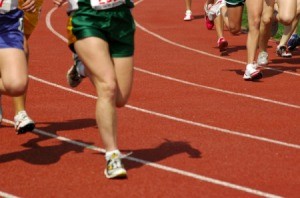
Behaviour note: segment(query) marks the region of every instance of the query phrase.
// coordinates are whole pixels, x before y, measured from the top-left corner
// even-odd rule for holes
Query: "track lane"
[[[50,114],[50,118],[47,117],[47,115],[43,115],[43,118],[39,118],[43,123],[43,119],[45,123],[46,123],[52,120],[54,121],[52,122],[56,122],[58,121],[64,123],[63,121],[67,119],[68,117],[72,118],[74,115],[67,115],[63,113],[61,116],[61,118],[57,119],[57,115],[54,113],[59,112],[60,108],[65,107],[62,98],[61,102],[61,105],[57,107],[57,105],[49,103],[49,107],[48,112],[51,107],[53,114]],[[209,188],[207,188],[199,189],[199,185],[196,187],[198,187],[197,191],[193,191],[196,193],[190,196],[194,196],[201,192],[206,193],[211,193],[212,197],[214,195],[218,196],[215,193],[216,192],[220,193],[221,192],[225,195],[233,195],[230,193],[234,193],[234,195],[245,196],[251,196],[247,194],[238,194],[241,192],[232,192],[231,190],[227,189],[222,189],[225,191],[219,191],[221,189],[218,187],[213,187],[213,186],[201,183],[201,186],[209,186]],[[177,129],[178,125],[168,121],[165,124],[165,121],[159,121],[164,123],[163,124],[165,132],[163,131],[158,134],[156,134],[156,139],[161,139],[162,137],[166,137],[176,139],[182,139],[181,133],[175,134],[170,135],[174,129]],[[195,167],[199,165],[203,165],[204,170],[203,171],[204,173],[217,174],[218,177],[220,177],[219,173],[217,173],[213,170],[207,170],[207,166],[205,170],[205,165],[202,164],[207,164],[211,164],[214,163],[213,157],[217,157],[220,152],[224,149],[224,145],[220,145],[219,149],[221,150],[219,152],[217,148],[215,153],[207,153],[207,155],[205,155],[205,160],[210,163],[201,163],[204,161],[199,162],[200,160],[190,168],[195,169],[193,167]],[[62,82],[62,84],[65,84],[64,79],[64,72],[62,72],[63,74],[59,73],[56,75],[47,75],[47,72],[42,72],[38,70],[34,71],[32,71],[44,75],[42,75],[43,77],[56,80],[56,78],[59,79],[57,82]],[[179,155],[179,159],[176,155],[171,158],[163,158],[161,162],[162,163],[169,163],[173,165],[177,161],[182,161],[182,159],[186,160],[186,155]],[[130,179],[134,182],[138,181],[137,178],[135,177],[145,177],[149,178],[144,173],[144,171],[139,171],[142,169],[137,169],[137,171],[133,171],[134,169],[131,171],[134,173],[132,178]],[[138,121],[138,123],[142,123],[142,125],[136,126],[133,131],[138,131],[140,130],[140,126],[145,126],[145,123],[153,123],[157,124],[159,119],[154,119],[154,121],[152,121],[148,119],[145,119],[149,122],[145,122],[144,118],[140,118],[142,119]],[[195,138],[195,139],[192,144],[192,145],[196,145],[196,148],[202,148],[199,150],[203,151],[204,149],[205,153],[209,151],[209,147],[203,147],[203,148],[195,142],[201,141],[199,142],[203,142],[204,137],[198,137],[200,138]],[[79,97],[78,98],[73,96],[73,94],[71,98],[68,94],[58,94],[60,92],[55,92],[61,97],[69,100],[70,101],[75,100],[73,101],[82,100],[82,99],[83,98]],[[156,179],[152,182],[156,182],[162,180],[166,182],[170,188],[173,184],[170,183],[170,181],[175,178],[172,178],[173,176],[168,175],[163,178],[167,177],[169,179],[161,179],[160,177]],[[151,193],[151,192],[144,189],[143,185],[149,185],[149,183],[139,181],[142,185],[139,185],[135,188],[136,190],[135,192],[141,193],[141,191],[138,191],[138,187],[142,189],[142,191],[146,192],[147,193]],[[212,142],[210,138],[205,144],[209,145],[216,140],[219,140],[225,137],[224,136],[212,137],[211,137],[208,132],[207,134],[206,132],[206,136],[216,139]],[[164,195],[171,196],[172,192],[163,194],[165,193],[159,189],[159,185],[154,188],[156,191],[157,195]],[[156,126],[155,129],[145,129],[146,131],[153,132],[147,136],[149,137],[149,138],[153,136],[154,132],[155,135],[155,131],[159,131],[160,126]],[[194,129],[195,133],[191,133],[192,135],[186,138],[189,140],[192,139],[196,136],[197,136],[199,130],[198,129]],[[185,188],[178,187],[182,190],[187,189],[189,179],[185,184],[185,179],[178,177],[184,184]],[[150,138],[150,142],[146,141],[140,142],[144,144],[148,142],[148,147],[150,147],[154,145],[158,145],[156,140],[155,142],[157,143],[152,142]],[[124,136],[126,136],[126,131],[125,134],[123,132],[123,138],[121,142],[123,142],[122,147],[126,147],[126,144],[123,144],[128,140]],[[137,81],[140,82],[144,82],[144,76],[137,75]],[[81,131],[75,131],[76,136],[70,136],[74,138],[77,136],[82,138],[79,139],[85,139],[80,135],[79,134],[83,132]],[[72,193],[67,189],[65,189],[61,188],[62,190],[62,194],[67,195],[65,194]],[[237,151],[236,153],[232,147],[232,151],[228,151],[228,155],[232,154],[232,156],[236,156]],[[130,118],[135,119],[141,114],[138,113],[132,113],[135,115],[130,116]],[[253,145],[252,144],[254,143],[249,143],[249,146],[245,146],[245,150],[247,150],[251,149]],[[224,161],[222,164],[221,160],[220,160],[216,168],[219,166],[224,168]],[[122,119],[120,120],[126,120],[124,119],[128,116],[128,112],[123,114],[126,114],[120,118]],[[57,97],[53,96],[48,98],[50,101],[54,101]],[[70,62],[70,60],[66,60],[58,59],[55,61]],[[181,131],[185,131],[186,125],[182,125],[181,130]],[[68,168],[70,167],[70,163],[69,165],[65,165],[61,166],[64,170],[65,167]],[[279,150],[279,154],[280,153],[284,156],[286,156],[282,150]],[[154,80],[152,79],[154,78],[149,79],[145,81],[149,83]],[[121,127],[126,129],[126,124],[122,123]],[[149,175],[152,175],[150,174],[152,170],[152,169],[149,170],[148,168],[142,168],[149,171]],[[214,192],[214,193],[209,191],[213,191],[208,189],[210,189],[220,189]],[[59,129],[60,127],[58,124],[55,128],[49,127],[53,130],[56,128]],[[75,128],[70,127],[73,129],[70,132],[71,135],[75,134],[73,133]],[[92,179],[96,176],[94,175],[89,175],[88,177]],[[122,183],[122,189],[126,190],[127,188]],[[90,104],[91,108],[85,111],[90,112],[90,109],[92,109],[93,104]],[[169,129],[165,129],[165,126],[170,126],[168,125],[174,125],[169,127],[171,128]],[[98,165],[104,163],[102,161],[98,163],[94,166],[100,166]],[[232,139],[235,139],[235,137],[230,137],[230,141],[227,142],[232,142]],[[267,150],[266,150],[262,152],[264,153],[268,153],[271,151]],[[266,147],[259,143],[256,145],[260,145],[262,148]],[[81,116],[83,117],[87,116],[84,112]],[[75,186],[69,185],[66,186],[70,188],[74,187]],[[138,143],[137,148],[143,148],[145,147],[141,147]],[[185,164],[179,165],[181,164],[175,166],[182,166],[186,167]],[[92,117],[91,113],[89,113],[87,117]],[[73,170],[77,169],[72,166],[71,165],[71,169]],[[263,171],[258,175],[263,174],[264,176],[264,170],[260,170]],[[163,81],[158,80],[157,84],[159,84]],[[65,127],[66,126],[70,126],[70,123],[66,123]],[[94,135],[96,130],[97,129],[92,129]],[[188,162],[196,162],[193,160],[188,160]],[[55,64],[51,69],[53,69],[52,70],[56,68]],[[19,141],[21,142],[27,139],[28,137],[26,138]],[[61,144],[53,140],[52,144],[54,141],[55,143],[56,144]],[[286,162],[289,163],[294,162],[290,160]],[[246,178],[247,172],[245,175],[241,176],[245,178]],[[141,136],[136,135],[136,139],[137,139]],[[286,192],[283,193],[288,193],[288,190],[289,189],[285,189]],[[242,146],[244,142],[242,139],[241,144]],[[267,188],[267,183],[266,185],[265,183],[264,188]],[[157,174],[161,174],[160,170],[159,172],[158,170]],[[184,195],[179,193],[179,197]],[[93,135],[93,137],[97,139],[98,138],[97,137]],[[131,144],[130,145],[134,142],[130,139]],[[211,156],[212,158],[207,158],[207,156]],[[181,88],[176,91],[180,92]],[[150,96],[150,94],[146,94],[148,95],[144,95],[145,96]],[[93,156],[90,160],[95,159]],[[230,163],[234,164],[235,160]],[[268,164],[270,165],[272,161],[267,163]],[[230,148],[230,144],[228,144],[228,148]],[[254,167],[258,167],[257,165],[253,165]],[[236,175],[232,175],[238,179]],[[56,187],[56,189],[60,189],[60,187]],[[83,192],[77,191],[75,192],[79,193]],[[237,139],[236,143],[237,142],[241,142]],[[102,144],[97,141],[97,144]],[[212,150],[216,149],[213,146]],[[269,187],[271,191],[273,188]],[[72,112],[73,111],[68,111],[68,113]],[[60,51],[63,53],[64,51],[65,50]],[[194,91],[194,89],[192,93],[196,93]],[[142,97],[144,93],[141,93]],[[242,156],[243,154],[244,153],[239,154]],[[245,167],[245,163],[244,165],[241,167]],[[26,192],[30,194],[32,192]],[[138,97],[139,96],[135,96],[134,98]],[[269,171],[273,172],[272,169]],[[52,37],[48,35],[47,37]],[[228,157],[227,155],[223,157]],[[85,89],[83,88],[78,88],[81,89]],[[147,156],[148,158],[151,156]],[[254,157],[254,159],[258,159],[256,158]],[[248,177],[250,176],[252,175],[248,175]],[[193,188],[191,188],[192,192]],[[135,194],[131,194],[129,195],[133,195]],[[79,115],[75,115],[76,116],[76,117]],[[282,160],[279,161],[283,162]],[[190,166],[190,163],[186,163],[189,164]],[[228,179],[228,176],[224,176],[227,177]],[[47,92],[44,93],[47,94]],[[45,98],[47,98],[46,95]],[[85,183],[86,184],[90,182]],[[109,189],[106,190],[109,191]],[[52,100],[50,99],[53,98]],[[124,110],[127,111],[129,110]],[[222,142],[224,141],[219,141]],[[97,174],[98,176],[98,171]],[[48,175],[50,174],[45,174]]]

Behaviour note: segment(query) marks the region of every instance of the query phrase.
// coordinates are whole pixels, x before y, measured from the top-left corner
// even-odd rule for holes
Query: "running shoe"
[[[219,0],[212,6],[211,6],[207,13],[208,18],[210,21],[214,21],[215,18],[221,14],[221,11],[220,11],[222,7],[226,5],[226,2],[223,0]]]
[[[266,66],[268,63],[268,53],[264,51],[260,52],[258,55],[257,64],[261,66]]]
[[[35,127],[35,124],[33,120],[27,115],[26,111],[20,111],[16,116],[15,114],[14,121],[14,126],[17,134],[23,134],[30,131],[33,131]]]
[[[109,159],[108,158],[106,169],[104,171],[105,176],[110,179],[115,178],[123,178],[127,177],[127,173],[122,162],[121,158],[123,158],[121,154],[115,153],[113,153]]]
[[[208,18],[208,10],[214,5],[212,4],[207,4],[209,5],[205,4],[204,6],[205,16],[205,21],[206,27],[209,31],[210,30],[214,27],[214,23],[213,19],[211,22]]]
[[[277,46],[277,48],[276,52],[278,56],[285,58],[291,58],[292,56],[292,55],[288,50],[286,46]]]
[[[70,86],[74,88],[75,87],[76,87],[81,83],[83,78],[85,78],[85,76],[80,75],[79,71],[80,69],[80,67],[84,67],[82,63],[79,59],[79,58],[75,53],[74,55],[74,63],[68,71],[67,74],[67,81]]]
[[[221,53],[227,52],[228,42],[224,39],[226,38],[223,37],[219,38],[217,42],[218,46],[219,49]]]
[[[191,21],[193,18],[192,11],[190,10],[186,10],[185,14],[184,21]]]
[[[243,77],[245,81],[246,80],[257,80],[262,78],[262,72],[258,69],[257,68],[257,64],[253,63],[251,64],[247,64],[246,69],[246,70]]]
[[[288,49],[288,50],[292,51],[295,50],[298,45],[300,45],[300,36],[299,38],[298,34],[293,34],[288,41],[287,45]]]

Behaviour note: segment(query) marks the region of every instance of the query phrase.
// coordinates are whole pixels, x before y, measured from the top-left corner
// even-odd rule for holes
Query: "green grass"
[[[244,9],[242,20],[242,26],[244,29],[248,29],[247,11],[246,6]],[[284,28],[282,24],[279,23],[279,26],[278,31],[276,35],[274,37],[275,40],[280,40],[281,37],[283,33]],[[300,35],[300,23],[299,23],[297,31],[298,35]]]

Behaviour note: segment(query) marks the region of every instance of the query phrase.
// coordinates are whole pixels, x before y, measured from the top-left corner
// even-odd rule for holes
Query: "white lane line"
[[[134,110],[152,115],[164,118],[178,122],[187,124],[200,127],[227,134],[233,135],[250,139],[259,140],[259,141],[266,142],[278,145],[296,149],[300,149],[300,145],[296,144],[288,143],[276,140],[258,136],[248,134],[241,132],[231,130],[218,127],[205,124],[204,123],[196,122],[168,115],[137,107],[131,105],[127,105],[124,107]],[[38,82],[57,88],[73,93],[84,96],[88,98],[97,99],[97,97],[89,94],[74,90],[45,80],[29,75],[30,78]]]
[[[137,71],[155,76],[173,81],[174,81],[188,85],[197,87],[223,93],[239,96],[248,98],[252,99],[271,103],[279,105],[293,108],[300,109],[300,105],[291,104],[266,98],[251,95],[247,94],[239,93],[221,89],[203,85],[190,82],[178,79],[168,76],[163,75],[149,71],[135,67],[134,69]],[[48,12],[46,18],[46,23],[49,30],[55,35],[62,40],[67,43],[68,42],[66,38],[55,30],[52,26],[51,23],[51,17],[52,13],[58,8],[54,8]]]
[[[188,177],[209,183],[233,189],[240,191],[246,192],[250,194],[252,194],[263,197],[272,198],[281,198],[281,196],[261,191],[251,188],[238,185],[228,182],[208,177],[194,173],[163,165],[140,159],[133,157],[127,156],[125,158],[131,161],[134,161],[141,164],[153,167],[154,168],[169,172],[175,173],[183,176]],[[71,144],[75,145],[88,149],[92,150],[97,151],[104,154],[105,153],[105,149],[97,147],[96,146],[72,140],[68,138],[49,133],[45,131],[37,129],[33,129],[35,130],[33,132],[46,136],[57,139],[61,141],[67,142]],[[5,119],[3,119],[3,121],[12,125],[13,125],[13,121]]]
[[[2,191],[0,191],[0,197],[5,198],[20,198],[16,196]]]
[[[300,109],[300,106],[298,105],[287,103],[270,99],[246,94],[235,92],[230,91],[217,88],[203,85],[194,83],[187,81],[175,78],[152,72],[143,69],[137,68],[134,69],[137,70],[137,71],[151,75],[161,78],[180,83],[192,86],[210,90],[214,91],[231,95],[239,96],[256,100],[270,103],[283,106],[299,109]]]
[[[51,19],[52,13],[58,9],[59,8],[55,7],[53,8],[47,13],[46,17],[45,21],[46,19],[46,23],[48,28],[52,33],[65,42],[68,43],[68,42],[67,38],[66,38],[55,30],[52,26],[51,23]]]

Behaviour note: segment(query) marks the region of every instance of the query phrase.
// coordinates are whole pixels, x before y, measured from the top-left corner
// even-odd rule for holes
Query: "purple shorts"
[[[23,28],[23,11],[16,9],[4,14],[0,14],[0,48],[17,48],[23,50],[24,37]]]

